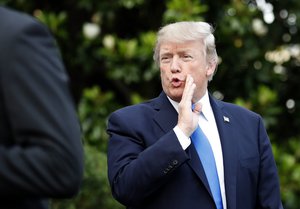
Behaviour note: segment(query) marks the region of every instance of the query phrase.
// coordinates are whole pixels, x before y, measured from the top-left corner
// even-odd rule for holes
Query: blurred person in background
[[[7,209],[48,209],[48,198],[67,198],[75,196],[80,188],[83,172],[83,153],[80,127],[69,88],[69,79],[67,75],[54,39],[46,27],[30,16],[4,7],[0,7],[0,138],[0,208]]]
[[[208,84],[212,79],[216,69],[218,60],[212,26],[205,22],[178,22],[167,25],[159,30],[154,54],[154,58],[160,69],[161,82],[163,91],[158,97],[143,103],[123,108],[114,112],[109,116],[107,131],[110,137],[108,149],[108,175],[113,196],[129,209],[214,209],[283,209],[280,194],[279,178],[269,139],[260,115],[241,107],[215,99],[208,91]]]

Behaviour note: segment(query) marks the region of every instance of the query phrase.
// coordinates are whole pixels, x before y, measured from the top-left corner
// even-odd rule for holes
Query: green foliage
[[[152,49],[155,42],[155,34],[152,32],[145,32],[147,33],[142,33],[138,39],[121,39],[116,37],[112,35],[106,35],[103,40],[104,47],[100,51],[101,57],[107,57],[105,64],[107,69],[111,69],[107,72],[107,76],[111,79],[116,80],[121,80],[127,84],[136,83],[140,82],[141,77],[144,80],[149,80],[156,76],[158,71],[154,69],[153,65],[149,59],[152,55],[153,52]],[[140,67],[143,66],[143,68]]]
[[[271,89],[266,86],[263,85],[259,85],[257,91],[253,91],[246,100],[245,100],[241,98],[237,98],[234,103],[238,104],[238,105],[246,107],[247,109],[254,110],[259,113],[263,113],[264,115],[264,120],[266,128],[277,125],[277,117],[281,112],[281,107],[277,106],[276,105],[277,100],[277,96],[276,92],[271,90]]]
[[[84,142],[86,146],[92,146],[96,148],[102,152],[106,152],[106,148],[108,137],[106,133],[106,120],[108,115],[114,110],[120,106],[114,103],[114,96],[112,92],[105,93],[101,92],[101,88],[95,86],[91,88],[87,88],[83,91],[83,95],[78,107],[78,112],[81,124],[82,130],[84,134]]]
[[[200,1],[196,0],[170,0],[166,2],[167,9],[164,14],[164,19],[167,23],[171,22],[180,21],[185,21],[190,20],[199,21],[203,19],[200,15],[205,12],[207,11],[207,6],[200,3]]]
[[[219,98],[249,108],[263,116],[272,144],[280,176],[283,202],[286,209],[300,209],[299,195],[300,181],[300,139],[300,96],[297,92],[300,87],[300,53],[299,36],[300,24],[299,17],[300,5],[298,0],[284,1],[271,1],[274,17],[272,21],[266,19],[266,11],[253,0],[208,1],[190,0],[169,0],[165,1],[143,0],[111,0],[96,1],[92,0],[64,1],[0,0],[1,3],[31,14],[47,25],[56,38],[72,82],[72,89],[77,104],[84,137],[85,159],[86,165],[82,189],[78,196],[70,200],[53,200],[52,209],[81,209],[98,208],[115,209],[122,208],[111,196],[107,178],[106,152],[108,137],[106,133],[106,121],[111,112],[126,105],[135,104],[158,95],[161,90],[159,71],[152,58],[156,32],[163,24],[183,20],[203,20],[211,22],[215,29],[217,49],[220,59],[218,71],[209,87],[211,92]]]
[[[56,34],[57,37],[61,37],[59,38],[62,39],[67,40],[69,34],[68,33],[66,30],[62,30],[62,29],[65,25],[67,21],[67,14],[65,11],[61,11],[61,12],[57,14],[53,12],[48,12],[46,13],[41,10],[36,10],[34,13],[35,17],[36,17],[42,22],[48,26],[52,32]]]

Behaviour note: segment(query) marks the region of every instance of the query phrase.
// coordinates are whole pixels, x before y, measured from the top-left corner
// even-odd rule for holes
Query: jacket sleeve
[[[260,162],[260,170],[258,184],[258,208],[271,209],[283,209],[280,194],[280,190],[279,179],[276,164],[273,156],[271,144],[266,132],[265,128],[264,128],[262,119],[260,117],[259,130],[259,138],[260,144],[259,142]]]
[[[154,130],[152,122],[146,123],[147,120],[140,118],[141,112],[131,111],[129,112],[121,110],[112,114],[108,122],[108,133],[110,137],[108,149],[108,175],[113,195],[117,200],[126,205],[137,206],[141,203],[146,201],[151,195],[159,190],[165,184],[170,180],[170,175],[190,158],[182,148],[173,130],[171,130],[163,135],[155,138]],[[135,120],[133,115],[138,115]]]
[[[2,128],[5,124],[8,134],[0,139],[0,196],[11,195],[53,197],[70,197],[77,193],[80,186],[83,170],[83,155],[80,128],[73,102],[69,90],[67,76],[54,40],[49,32],[43,25],[25,15],[24,18],[17,18],[10,22],[11,26],[7,31],[1,29],[2,34],[0,64],[0,94],[2,107],[0,117]]]

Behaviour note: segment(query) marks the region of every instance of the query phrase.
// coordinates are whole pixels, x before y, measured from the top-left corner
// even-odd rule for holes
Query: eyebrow
[[[166,52],[165,53],[161,53],[160,56],[170,56],[174,53]]]
[[[193,54],[194,53],[193,50],[187,49],[186,50],[185,49],[175,52],[178,54],[186,54],[184,53]],[[165,52],[163,52],[159,55],[162,56],[169,56],[174,54],[168,51]]]
[[[193,53],[193,50],[192,50],[188,48],[187,49],[183,49],[177,52],[180,53]]]

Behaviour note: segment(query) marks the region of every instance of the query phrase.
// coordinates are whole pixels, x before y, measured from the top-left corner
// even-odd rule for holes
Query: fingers
[[[191,75],[187,75],[185,86],[182,97],[181,101],[184,103],[188,103],[189,105],[190,107],[191,105],[191,104],[193,96],[196,86],[193,79]]]
[[[200,112],[197,111],[201,111],[201,105],[196,105],[195,110],[192,110],[192,101],[195,89],[196,89],[196,85],[194,82],[194,80],[191,75],[187,75],[186,79],[185,86],[182,96],[182,98],[179,104],[178,113],[178,121],[177,125],[183,132],[186,136],[190,136],[194,130],[195,130],[198,123],[198,120]]]

